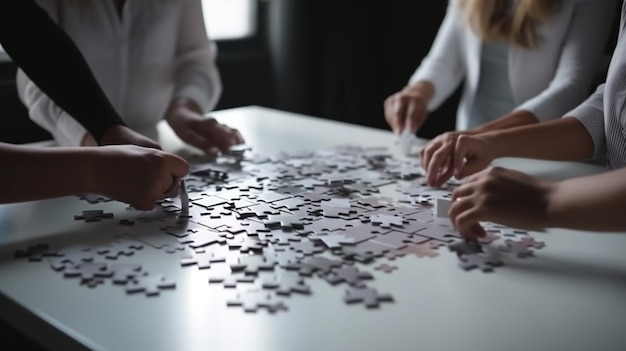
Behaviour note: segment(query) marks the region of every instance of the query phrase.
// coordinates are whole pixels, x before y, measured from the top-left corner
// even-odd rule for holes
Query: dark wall
[[[429,49],[446,9],[447,1],[394,1],[386,0],[350,1],[316,0],[272,0],[270,7],[270,45],[273,57],[276,82],[276,108],[379,128],[388,128],[383,117],[383,100],[402,88]],[[454,118],[459,92],[447,103],[434,113],[421,131],[420,136],[430,137],[442,131],[454,129]]]
[[[401,89],[429,50],[445,12],[448,1],[360,0],[277,0],[267,1],[259,0],[258,27],[257,36],[244,40],[219,42],[218,64],[225,89],[217,109],[249,105],[260,105],[388,130],[383,117],[383,102],[386,97]],[[15,66],[10,62],[0,64],[0,141],[19,143],[46,139],[50,136],[30,121],[15,92]],[[431,114],[426,124],[417,135],[430,138],[444,131],[454,129],[455,114],[459,96],[458,90],[445,104]],[[598,82],[602,82],[617,34],[617,23],[607,49],[605,65],[599,68]]]

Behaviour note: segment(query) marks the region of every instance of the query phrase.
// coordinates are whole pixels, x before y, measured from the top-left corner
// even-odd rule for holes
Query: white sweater
[[[618,4],[618,0],[563,0],[560,11],[549,21],[537,27],[542,42],[537,50],[527,50],[511,46],[509,54],[509,78],[514,99],[517,105],[516,110],[529,110],[541,121],[558,118],[582,102],[589,94],[592,82],[600,63]],[[435,86],[435,94],[428,107],[432,111],[441,105],[456,89],[460,83],[464,82],[462,95],[457,114],[457,130],[466,130],[470,124],[469,113],[477,91],[480,67],[481,39],[469,27],[463,17],[457,0],[450,0],[447,12],[430,51],[410,79],[409,84],[422,80],[430,81]]]
[[[127,0],[119,17],[112,0],[37,0],[38,4],[66,31],[80,49],[107,97],[129,127],[148,136],[152,136],[157,123],[162,119],[171,100],[177,97],[192,98],[206,113],[214,108],[222,92],[221,78],[215,63],[218,47],[207,37],[200,0]],[[30,118],[52,134],[57,143],[62,146],[78,146],[86,130],[74,119],[53,103],[22,71],[17,71],[18,94],[29,111]]]

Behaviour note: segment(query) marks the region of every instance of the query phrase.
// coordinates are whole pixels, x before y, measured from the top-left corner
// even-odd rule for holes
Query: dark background
[[[383,100],[402,88],[429,49],[446,9],[447,1],[405,1],[383,0],[345,1],[321,0],[260,0],[256,35],[242,40],[219,41],[218,65],[222,76],[224,91],[217,109],[251,105],[258,105],[378,128],[388,129],[383,117]],[[15,64],[3,61],[0,65],[0,142],[21,143],[49,139],[49,135],[29,120],[25,109],[17,97],[15,82]],[[454,129],[454,118],[459,96],[459,90],[445,104],[432,114],[418,136],[430,138],[441,132]],[[607,47],[607,59],[610,54],[616,38],[614,34]],[[603,80],[601,69],[597,80]]]
[[[383,100],[403,87],[421,59],[427,52],[445,12],[445,1],[394,1],[386,0],[364,1],[300,0],[259,1],[258,31],[254,37],[243,40],[219,42],[218,65],[223,79],[224,91],[217,109],[249,105],[258,105],[380,128],[387,128],[383,118]],[[18,143],[49,139],[49,135],[29,120],[25,109],[17,97],[15,82],[16,66],[11,62],[1,62],[0,67],[0,141]],[[424,130],[428,135],[437,130],[454,128],[453,121],[455,102],[451,102],[437,111]]]

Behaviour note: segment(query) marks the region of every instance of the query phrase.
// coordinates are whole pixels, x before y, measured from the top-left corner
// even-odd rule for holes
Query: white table
[[[345,288],[332,286],[320,279],[309,280],[313,292],[311,296],[292,295],[288,300],[288,312],[246,314],[240,309],[226,306],[225,301],[230,291],[207,284],[207,271],[180,268],[177,254],[168,255],[154,249],[145,248],[132,257],[133,262],[142,261],[149,270],[156,270],[177,281],[176,289],[149,299],[142,294],[128,295],[118,286],[104,285],[91,289],[64,278],[46,264],[13,259],[12,252],[32,242],[96,244],[120,227],[117,220],[125,216],[125,205],[113,201],[91,206],[116,213],[116,220],[87,224],[73,220],[73,215],[90,206],[74,197],[0,206],[0,315],[25,333],[55,349],[64,350],[87,348],[100,350],[472,350],[625,350],[626,341],[626,233],[606,234],[560,230],[531,234],[547,244],[534,258],[514,260],[490,273],[466,272],[457,267],[457,256],[443,249],[437,258],[405,257],[394,262],[400,268],[390,275],[369,269],[375,276],[375,288],[393,295],[395,302],[382,304],[380,309],[369,310],[360,304],[346,305],[341,298]],[[213,113],[219,120],[239,128],[248,143],[261,153],[271,153],[283,150],[309,150],[341,144],[394,147],[394,137],[390,132],[351,125],[258,107],[244,107]],[[518,159],[501,159],[496,163],[554,179],[599,172],[601,168],[585,164],[530,161]],[[164,127],[159,130],[164,148],[183,152],[182,144]]]

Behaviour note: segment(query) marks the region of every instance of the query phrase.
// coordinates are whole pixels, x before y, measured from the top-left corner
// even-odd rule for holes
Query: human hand
[[[385,119],[395,134],[400,135],[406,127],[414,134],[420,128],[426,119],[428,112],[427,108],[430,97],[420,89],[413,87],[407,87],[402,90],[388,97],[384,103],[384,109]]]
[[[426,174],[426,182],[428,186],[438,187],[442,185],[454,175],[458,180],[466,177],[486,168],[494,158],[493,145],[485,138],[477,136],[472,136],[461,133],[452,132],[444,134],[434,139],[425,146],[420,152],[421,162]]]
[[[518,171],[497,167],[493,167],[482,171],[468,178],[465,183],[454,190],[452,196],[453,200],[449,210],[449,217],[453,225],[466,240],[475,241],[486,235],[485,230],[480,226],[479,221],[488,221],[526,230],[542,230],[547,223],[549,206],[549,195],[555,187],[553,183],[541,181],[527,174]]]
[[[189,166],[187,162],[178,156],[153,148],[149,148],[132,145],[120,145],[118,146],[105,146],[90,148],[94,154],[93,161],[90,186],[92,193],[103,195],[119,201],[125,202],[140,210],[150,210],[154,208],[157,201],[169,197],[176,196],[178,192],[179,180],[188,174]]]
[[[214,118],[210,117],[204,116],[187,105],[182,105],[170,110],[167,119],[174,132],[185,142],[204,151],[209,157],[216,158],[219,152],[227,152],[231,146],[244,143],[244,140],[238,130],[227,126],[218,122]]]
[[[136,132],[125,126],[121,125],[114,125],[108,129],[102,137],[101,144],[104,145],[113,145],[128,144],[141,146],[150,148],[161,149],[160,145],[156,142]]]

